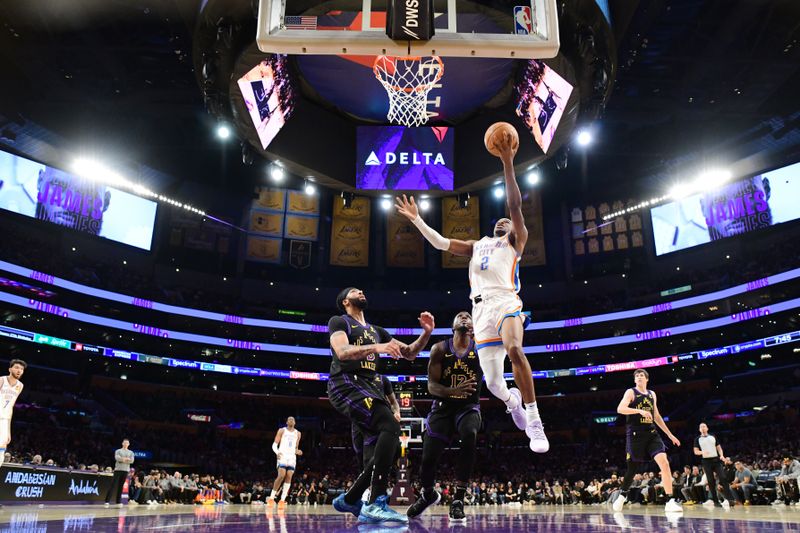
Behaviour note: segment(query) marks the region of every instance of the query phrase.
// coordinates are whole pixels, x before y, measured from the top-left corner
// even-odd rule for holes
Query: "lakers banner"
[[[479,203],[476,197],[470,198],[466,208],[460,207],[456,197],[447,197],[443,199],[442,220],[442,233],[445,237],[463,240],[477,240],[481,238],[480,231]],[[468,268],[470,258],[457,256],[445,251],[442,255],[442,268]]]
[[[247,250],[246,254],[247,260],[253,261],[273,263],[280,263],[281,257],[282,239],[278,239],[253,235],[249,235],[247,241]]]
[[[284,213],[273,213],[265,211],[255,210],[250,211],[250,219],[249,228],[250,232],[257,233],[263,235],[277,237],[281,237],[283,233],[284,217]]]
[[[422,235],[407,218],[392,211],[387,220],[387,266],[391,267],[412,268],[419,268],[424,267],[424,244]]]
[[[285,238],[314,241],[318,240],[319,217],[300,216],[287,214],[284,235]]]
[[[286,189],[259,188],[259,196],[253,203],[253,208],[254,208],[277,212],[285,212],[286,194]]]
[[[301,191],[291,190],[288,193],[288,201],[286,211],[289,213],[315,216],[319,216],[319,196],[315,195],[308,195]]]
[[[366,267],[369,263],[369,232],[370,204],[368,199],[363,197],[357,197],[352,200],[350,207],[344,207],[341,198],[335,197],[333,201],[333,220],[331,232],[330,264],[337,266]]]
[[[526,193],[522,203],[522,210],[528,232],[528,239],[524,249],[520,264],[522,267],[533,266],[540,266],[546,264],[541,197],[539,190],[532,190]]]

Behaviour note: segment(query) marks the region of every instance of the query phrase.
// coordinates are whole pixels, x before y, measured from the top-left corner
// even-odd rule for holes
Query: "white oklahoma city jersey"
[[[288,466],[296,466],[297,435],[297,430],[290,430],[285,427],[279,445],[280,460],[278,464]]]
[[[506,235],[502,237],[484,237],[473,245],[473,252],[469,266],[469,275],[471,291],[470,298],[475,298],[476,296],[487,297],[497,291],[518,293],[520,289],[519,277],[518,254]]]
[[[0,405],[0,419],[11,420],[13,413],[13,409],[16,401],[23,388],[23,384],[19,380],[13,387],[8,381],[7,375],[0,378]]]
[[[489,357],[505,357],[503,352],[486,352],[483,348],[502,345],[501,334],[505,319],[521,316],[522,303],[517,294],[520,290],[518,256],[517,252],[509,241],[508,236],[501,237],[484,237],[473,245],[473,253],[469,267],[471,292],[470,296],[473,300],[473,310],[474,339],[482,361]],[[481,301],[476,304],[473,299],[479,296]]]

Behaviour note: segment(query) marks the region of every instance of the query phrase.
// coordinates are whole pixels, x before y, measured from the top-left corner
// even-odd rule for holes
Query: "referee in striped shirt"
[[[715,507],[724,507],[728,508],[734,499],[729,483],[725,476],[723,469],[724,454],[721,446],[716,437],[708,432],[708,427],[704,422],[699,425],[700,435],[694,440],[694,455],[702,457],[702,467],[707,479],[708,485],[713,501]],[[717,488],[718,484],[722,485],[727,500],[720,504]],[[711,504],[710,500],[703,504]]]

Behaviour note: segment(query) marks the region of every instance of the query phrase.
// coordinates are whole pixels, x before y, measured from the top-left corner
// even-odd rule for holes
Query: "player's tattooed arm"
[[[423,332],[414,342],[407,346],[401,348],[402,357],[408,360],[414,360],[417,356],[427,345],[432,332],[435,327],[434,316],[430,313],[426,311],[421,313],[418,319]]]
[[[393,339],[386,343],[363,345],[355,345],[349,344],[347,334],[341,331],[332,334],[330,338],[330,343],[333,350],[339,360],[359,360],[364,359],[371,354],[378,353],[386,353],[394,358],[398,358],[402,356],[401,351],[402,343]]]

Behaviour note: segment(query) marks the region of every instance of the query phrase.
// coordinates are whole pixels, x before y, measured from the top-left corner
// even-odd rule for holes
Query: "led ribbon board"
[[[189,317],[248,326],[311,332],[316,333],[328,333],[327,325],[318,325],[243,317],[166,304],[142,298],[95,288],[59,278],[55,276],[0,260],[0,270],[12,273],[75,292],[146,309]],[[710,293],[635,309],[603,314],[530,324],[525,330],[536,330],[557,329],[620,320],[661,313],[718,300],[754,291],[765,287],[800,278],[800,267],[791,270]],[[411,336],[422,334],[422,328],[384,328],[394,336]],[[435,328],[433,335],[450,335],[452,331],[448,328]]]
[[[0,291],[0,301],[19,306],[32,308],[35,310],[78,321],[173,340],[193,342],[246,350],[275,352],[329,357],[331,348],[318,348],[230,339],[164,329],[102,317],[30,299]],[[719,318],[657,330],[637,333],[615,337],[585,340],[551,345],[524,346],[523,351],[528,354],[560,352],[647,341],[679,334],[689,333],[736,324],[776,313],[800,308],[800,297],[789,300]],[[419,353],[419,357],[429,357],[429,351]]]
[[[276,379],[292,379],[316,381],[327,381],[330,374],[324,373],[244,367],[142,354],[118,349],[86,344],[10,327],[0,325],[0,336],[69,350],[142,363],[156,364],[176,368]],[[776,346],[800,341],[800,330],[774,336],[731,345],[688,353],[620,363],[605,364],[565,369],[532,372],[534,379],[552,379],[564,377],[591,375],[633,370],[639,368],[651,368],[688,361],[735,355],[744,352]],[[406,382],[427,381],[427,375],[411,376],[402,376],[392,375],[387,378],[394,382]],[[513,374],[509,373],[503,375],[508,380],[513,379]]]

